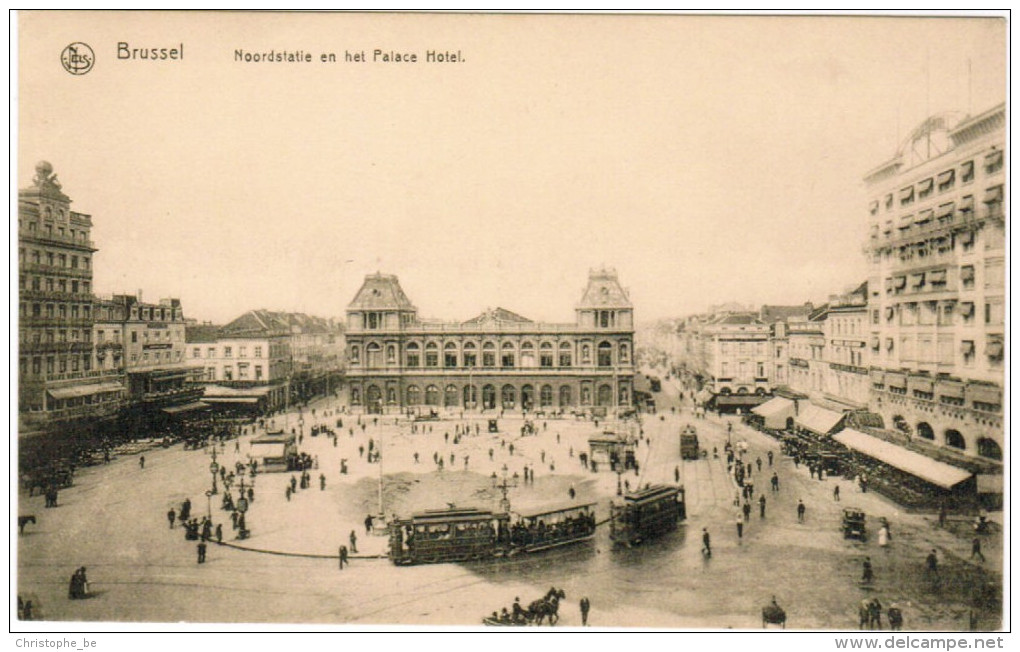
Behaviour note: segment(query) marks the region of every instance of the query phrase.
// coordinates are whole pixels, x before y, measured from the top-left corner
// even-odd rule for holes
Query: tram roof
[[[505,517],[503,514],[496,514],[489,510],[484,510],[476,508],[455,508],[451,509],[445,509],[427,510],[412,515],[411,520],[417,523],[428,522],[477,521]]]
[[[652,501],[669,497],[675,497],[679,492],[679,488],[675,486],[665,485],[656,485],[623,496],[628,503],[652,502]]]
[[[541,516],[545,516],[561,512],[579,511],[583,509],[594,508],[597,504],[596,502],[580,503],[574,501],[570,501],[535,507],[524,510],[519,510],[518,513],[522,518],[532,518]]]

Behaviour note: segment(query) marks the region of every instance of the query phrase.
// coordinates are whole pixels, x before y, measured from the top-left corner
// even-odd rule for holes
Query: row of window
[[[735,368],[737,373],[737,381],[751,378],[749,371],[750,369],[748,363],[742,361],[737,364]],[[720,366],[720,377],[725,378],[730,378],[731,365],[727,362],[722,362]],[[766,378],[765,363],[759,362],[755,366],[756,378]]]
[[[973,195],[966,195],[958,202],[950,202],[922,210],[914,214],[901,215],[896,223],[891,219],[885,220],[883,231],[885,238],[904,238],[916,232],[925,232],[936,226],[944,227],[953,224],[958,213],[964,218],[973,216],[975,207],[975,199]],[[985,205],[985,217],[1002,219],[1003,215],[1003,207],[1004,189],[1002,185],[988,187],[982,200]],[[872,223],[870,234],[873,240],[878,238],[879,226]]]
[[[530,385],[524,385],[518,390],[514,385],[505,385],[500,388],[490,384],[480,388],[474,385],[459,386],[451,384],[441,390],[439,386],[429,385],[423,389],[416,385],[410,385],[404,389],[404,405],[411,406],[421,405],[453,407],[463,405],[471,408],[479,405],[479,388],[481,392],[481,408],[492,409],[498,406],[506,409],[544,407],[554,407],[557,396],[559,407],[575,406],[574,389],[571,385],[561,385],[557,391],[550,385],[542,385],[537,389]],[[364,397],[360,387],[355,386],[350,389],[351,404],[361,405],[363,400],[370,406],[380,406],[384,401],[388,405],[398,405],[398,392],[396,387],[388,387],[384,390],[376,385],[366,387]],[[610,407],[613,403],[613,387],[605,383],[596,388],[591,382],[582,382],[579,392],[580,406],[597,405]],[[624,384],[619,387],[617,399],[620,405],[627,405],[630,401],[630,388]]]
[[[48,356],[44,358],[40,356],[29,358],[21,357],[19,361],[19,373],[26,376],[30,367],[32,375],[37,376],[42,375],[45,364],[45,373],[49,375],[60,373],[87,371],[91,370],[92,363],[90,354],[82,356]]]
[[[88,270],[90,265],[90,258],[85,255],[71,255],[42,250],[34,249],[27,250],[23,247],[19,247],[19,265],[28,262],[38,265],[44,264],[51,267]],[[28,258],[25,257],[27,252]]]
[[[520,366],[526,368],[540,367],[545,368],[573,366],[573,346],[567,342],[561,343],[557,354],[551,343],[545,342],[540,346],[537,361],[533,344],[525,341],[520,348]],[[455,344],[449,341],[443,348],[442,354],[443,368],[479,367],[477,349],[473,342],[464,343],[462,355]],[[512,368],[517,366],[518,359],[516,347],[511,342],[506,342],[500,347],[498,358],[501,367]],[[382,345],[372,342],[365,347],[366,362],[368,367],[382,367]],[[601,367],[613,366],[613,344],[603,341],[597,348],[597,364]],[[405,348],[405,367],[422,367],[421,351],[418,344],[411,342]],[[494,343],[488,341],[482,346],[481,367],[497,367],[497,351]],[[440,352],[437,343],[431,341],[425,346],[424,367],[440,367]],[[630,364],[630,348],[626,342],[618,345],[618,364]],[[361,345],[355,344],[349,347],[349,358],[352,365],[361,365]],[[580,346],[580,363],[584,365],[591,364],[592,348],[587,343]],[[389,343],[386,347],[386,365],[396,365],[397,346]]]
[[[19,289],[25,291],[42,292],[40,291],[77,294],[81,293],[87,295],[91,293],[91,282],[87,280],[82,281],[74,280],[68,281],[67,279],[35,276],[27,276],[23,274],[19,276]]]
[[[951,326],[956,323],[955,314],[960,315],[962,325],[974,325],[976,303],[969,301],[958,302],[958,307],[955,301],[938,302],[933,301],[903,303],[886,307],[885,312],[886,322],[893,322],[899,314],[898,326],[928,325]],[[992,300],[985,303],[983,313],[984,323],[996,325],[1004,323],[1005,306],[1003,301]],[[872,310],[872,322],[879,325],[879,310]]]
[[[91,309],[91,304],[73,304],[34,303],[20,302],[19,307],[19,317],[24,318],[28,317],[54,319],[90,319],[92,314]]]
[[[739,355],[753,355],[764,356],[766,351],[766,342],[739,342],[739,343],[724,341],[720,341],[720,355],[730,355],[735,353]]]
[[[254,380],[258,381],[264,379],[264,369],[263,365],[251,365],[248,363],[238,363],[236,367],[236,380]],[[235,380],[234,365],[226,365],[222,367],[222,376],[221,380],[227,381],[231,381]],[[217,368],[213,366],[205,367],[205,379],[211,381],[215,381]]]
[[[238,346],[237,357],[243,359],[248,357],[248,350],[247,346]],[[207,347],[206,352],[206,358],[211,359],[217,357],[217,347]],[[232,346],[223,346],[223,358],[232,358],[234,351]],[[263,346],[254,346],[252,350],[254,358],[262,358]],[[198,359],[202,357],[202,351],[201,347],[192,347],[192,359]]]
[[[92,338],[92,332],[88,329],[19,329],[19,343],[26,343],[30,342],[34,344],[47,343],[80,342],[91,342]]]
[[[907,186],[901,189],[898,194],[900,207],[912,204],[916,200],[922,200],[932,196],[935,192],[942,193],[947,192],[953,189],[957,180],[957,168],[952,168],[942,172],[936,176],[927,178],[913,185]],[[993,149],[985,158],[983,167],[987,176],[1003,170],[1003,154],[1002,150]],[[959,168],[959,180],[963,185],[973,182],[975,178],[975,163],[973,159],[962,163]],[[893,193],[888,193],[884,199],[885,211],[893,210],[895,203]],[[880,202],[876,199],[871,202],[869,209],[872,215],[877,214]]]
[[[35,220],[29,220],[27,224],[29,236],[52,238],[55,236],[61,240],[68,239],[78,242],[86,243],[88,236],[88,232],[83,229],[66,229],[62,226],[57,226],[47,223],[43,223],[40,228],[39,223]],[[22,218],[19,218],[19,230],[24,227],[24,222]]]
[[[956,348],[951,334],[945,337],[902,335],[899,339],[899,347],[898,356],[901,361],[914,361],[922,363],[932,363],[951,365],[955,363]],[[982,354],[987,357],[991,366],[996,367],[1001,366],[1004,354],[1004,344],[1001,336],[991,336],[986,339]],[[959,350],[964,366],[973,366],[978,353],[974,340],[961,340]],[[890,357],[896,353],[896,338],[886,337],[884,350]],[[881,342],[877,336],[871,341],[871,348],[876,351],[880,349]]]

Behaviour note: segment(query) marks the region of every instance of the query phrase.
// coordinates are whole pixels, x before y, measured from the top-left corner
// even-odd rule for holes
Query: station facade
[[[631,407],[633,398],[633,306],[614,269],[592,270],[572,323],[539,323],[502,308],[488,310],[464,322],[424,320],[403,291],[395,275],[369,274],[347,310],[347,396],[350,406],[375,414],[422,408],[545,411],[606,411]]]

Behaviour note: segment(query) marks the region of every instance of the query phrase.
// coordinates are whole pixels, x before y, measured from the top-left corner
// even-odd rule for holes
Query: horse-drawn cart
[[[851,507],[843,509],[842,524],[843,535],[845,539],[854,538],[862,541],[866,540],[866,517],[864,511]]]

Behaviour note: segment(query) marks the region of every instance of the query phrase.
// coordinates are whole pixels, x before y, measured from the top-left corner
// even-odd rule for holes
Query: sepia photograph
[[[22,11],[12,15],[11,145],[10,305],[10,626],[12,632],[376,631],[447,632],[844,632],[821,645],[856,648],[865,634],[886,647],[939,647],[903,632],[994,637],[1009,630],[1007,174],[1009,12],[778,15],[137,11]],[[37,636],[18,638],[18,647],[46,647]]]

